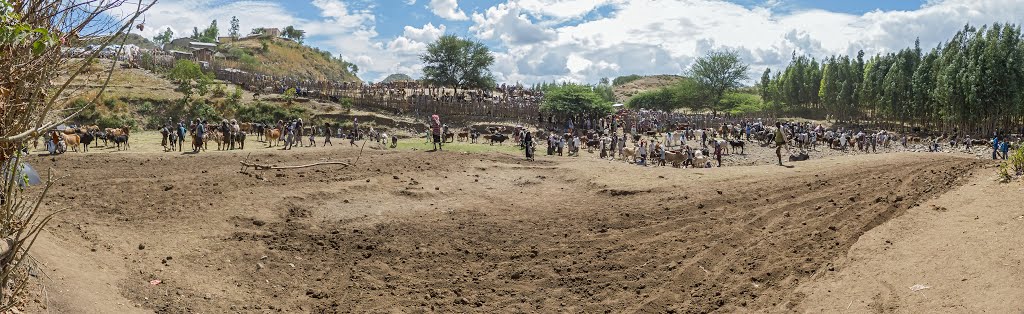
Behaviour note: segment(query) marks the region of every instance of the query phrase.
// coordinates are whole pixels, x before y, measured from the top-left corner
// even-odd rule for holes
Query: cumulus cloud
[[[428,6],[433,13],[442,18],[457,21],[468,20],[468,16],[462,10],[458,8],[457,0],[431,0]]]
[[[948,39],[966,23],[977,25],[1008,21],[1020,24],[1024,11],[1024,2],[1008,0],[933,0],[914,11],[874,11],[859,15],[790,7],[778,11],[781,1],[772,1],[761,6],[748,7],[729,2],[710,0],[592,1],[553,0],[512,0],[473,14],[474,25],[470,29],[480,40],[498,40],[504,53],[496,69],[501,77],[529,82],[548,80],[566,80],[595,82],[601,78],[632,74],[683,74],[696,58],[712,50],[735,49],[751,66],[750,77],[757,77],[765,67],[779,68],[785,66],[793,53],[810,55],[819,59],[835,54],[853,54],[862,49],[869,55],[894,51],[911,45],[920,36],[923,47],[930,47]],[[549,22],[585,15],[603,5],[610,5],[612,12],[606,16],[565,26]],[[552,9],[558,5],[566,5],[561,14]]]
[[[535,24],[525,15],[517,3],[508,3],[489,8],[483,13],[473,13],[474,25],[470,27],[470,31],[474,32],[478,38],[489,40],[499,39],[507,45],[527,45],[555,39],[556,35],[555,31]]]

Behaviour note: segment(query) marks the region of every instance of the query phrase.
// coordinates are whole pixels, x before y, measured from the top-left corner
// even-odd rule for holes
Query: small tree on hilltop
[[[453,35],[445,35],[427,46],[427,51],[419,57],[425,64],[423,71],[425,81],[432,85],[455,88],[456,92],[461,88],[466,89],[491,89],[494,85],[494,79],[489,69],[494,62],[494,58],[487,47],[481,43],[463,39]]]

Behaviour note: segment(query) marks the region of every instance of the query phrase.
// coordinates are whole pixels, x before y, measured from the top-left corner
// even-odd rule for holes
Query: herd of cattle
[[[98,148],[101,141],[104,147],[109,147],[112,143],[117,150],[127,150],[130,146],[129,142],[130,132],[130,128],[126,127],[118,128],[101,128],[96,125],[91,125],[78,128],[66,128],[62,130],[52,130],[47,133],[45,137],[47,148],[52,148],[51,152],[58,153],[62,153],[69,149],[76,152],[87,152],[91,144],[95,143]],[[38,148],[40,137],[36,137],[32,147]]]

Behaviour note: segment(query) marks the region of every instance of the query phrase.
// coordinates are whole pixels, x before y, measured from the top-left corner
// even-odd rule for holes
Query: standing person
[[[332,147],[331,139],[332,133],[331,127],[329,122],[325,122],[323,132],[324,130],[324,135],[325,137],[323,146],[327,146],[329,143]]]
[[[607,153],[607,149],[609,140],[607,136],[602,136],[600,139],[600,153],[599,158],[604,159],[606,159],[608,155]]]
[[[783,166],[781,155],[781,151],[784,145],[787,145],[787,140],[784,132],[782,128],[781,123],[777,122],[776,123],[775,137],[776,147],[776,152],[779,166]]]
[[[1000,144],[1000,148],[1002,155],[1002,159],[1004,160],[1008,159],[1009,147],[1009,142],[1008,140],[1004,138],[1004,139]]]
[[[609,147],[610,151],[610,155],[611,159],[615,159],[616,153],[616,148],[618,143],[618,139],[617,135],[613,132],[610,139],[611,146]]]
[[[547,155],[550,156],[554,154],[555,148],[555,136],[553,132],[548,136],[547,141]]]
[[[646,140],[641,140],[638,146],[637,145],[637,150],[640,156],[640,160],[639,161],[641,165],[646,166],[647,150],[646,144]]]
[[[656,151],[659,157],[659,158],[658,162],[660,166],[665,166],[666,164],[666,152],[665,147],[660,143],[662,142],[658,142],[656,145]]]
[[[179,153],[183,150],[182,146],[183,148],[184,139],[187,133],[187,130],[185,125],[183,121],[180,121],[178,124],[177,131],[178,135],[179,147]]]
[[[315,147],[315,138],[314,138],[317,131],[315,126],[311,126],[311,129],[309,133],[309,137],[310,147]]]
[[[707,147],[707,133],[706,131],[702,129],[700,132],[702,147]]]
[[[718,167],[722,167],[722,149],[723,149],[721,141],[715,140],[714,143],[714,152],[716,159],[718,163]],[[780,159],[780,165],[781,163],[781,157],[779,157]]]
[[[556,151],[558,156],[563,156],[564,142],[564,136],[557,136],[555,141],[556,145]]]
[[[991,142],[992,144],[993,151],[992,152],[992,159],[994,160],[998,159],[998,155],[999,147],[1000,144],[999,139],[997,135],[994,135]]]
[[[198,144],[194,144],[193,151],[194,153],[198,153],[201,148],[202,148],[203,144],[203,139],[206,131],[204,125],[198,117],[196,120],[196,125],[194,135],[195,136],[194,143]]]
[[[355,144],[357,131],[353,128],[350,132],[349,138],[350,146],[359,146]]]
[[[442,125],[440,119],[438,115],[435,114],[431,116],[431,129],[433,141],[434,151],[443,151],[443,145],[441,135],[442,129]]]
[[[303,122],[301,118],[299,118],[294,122],[294,126],[293,131],[295,135],[295,140],[294,142],[298,144],[299,147],[303,147],[303,143],[302,139],[303,133]]]
[[[532,133],[526,130],[525,135],[523,140],[525,148],[526,159],[530,161],[534,161],[534,151],[533,138]]]
[[[578,157],[580,151],[581,143],[580,139],[578,135],[574,135],[573,138],[573,156]]]

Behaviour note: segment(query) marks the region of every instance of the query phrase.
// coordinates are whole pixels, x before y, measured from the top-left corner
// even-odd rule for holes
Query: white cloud
[[[403,36],[415,41],[424,42],[431,42],[435,41],[443,35],[445,34],[447,27],[442,24],[436,27],[431,23],[428,23],[421,28],[417,28],[410,26],[405,26]]]
[[[493,70],[499,81],[531,83],[554,80],[597,82],[600,78],[632,74],[682,74],[695,58],[713,49],[736,49],[751,66],[751,77],[758,77],[765,67],[779,68],[788,63],[792,53],[809,54],[820,59],[831,54],[855,54],[861,48],[869,55],[894,51],[911,45],[920,36],[922,47],[928,49],[949,38],[967,23],[978,26],[998,22],[1024,23],[1024,0],[930,0],[918,9],[903,11],[875,11],[862,14],[845,14],[816,9],[801,9],[789,1],[769,1],[757,6],[744,6],[717,0],[508,0],[487,8],[476,9],[468,17],[455,0],[420,1],[412,15],[433,12],[438,16],[398,29],[400,33],[378,34],[377,23],[389,15],[379,15],[372,0],[314,0],[315,15],[301,15],[291,8],[291,3],[251,0],[238,1],[162,0],[146,15],[147,27],[141,34],[150,37],[169,26],[179,35],[189,35],[193,27],[205,28],[213,18],[218,20],[222,35],[226,36],[231,16],[238,15],[243,34],[255,27],[281,27],[293,25],[307,31],[307,43],[329,50],[360,66],[362,78],[378,80],[392,73],[404,73],[417,77],[422,66],[417,57],[429,43],[446,32],[466,33],[491,45],[496,60]],[[441,25],[441,18],[461,21]],[[402,0],[399,5],[414,1]]]
[[[509,1],[515,3],[525,11],[536,17],[547,17],[562,21],[581,17],[589,13],[602,6],[616,4],[622,4],[628,2],[627,0],[519,0],[515,1]]]
[[[508,4],[502,4],[488,9],[483,13],[474,13],[472,19],[475,24],[469,28],[477,37],[487,40],[499,39],[507,45],[522,45],[533,44],[554,39],[556,35],[554,30],[535,25],[523,12],[517,3],[513,2]]]
[[[458,6],[457,0],[431,0],[428,7],[433,13],[442,18],[457,21],[468,20],[467,16]]]
[[[832,54],[855,54],[861,48],[869,55],[894,51],[913,45],[914,39],[920,36],[923,47],[928,48],[948,39],[965,24],[981,25],[1007,21],[1021,25],[1024,14],[1024,1],[1004,0],[954,0],[932,1],[914,11],[875,11],[859,15],[832,12],[816,9],[794,9],[781,1],[771,1],[761,6],[747,7],[725,1],[707,0],[591,1],[557,0],[511,0],[472,15],[474,24],[470,29],[479,39],[499,41],[495,70],[500,78],[533,82],[552,79],[595,82],[601,78],[632,74],[681,74],[698,57],[711,50],[727,48],[737,50],[751,66],[751,77],[757,77],[766,66],[778,69],[788,64],[792,53],[809,54],[819,59]],[[604,17],[564,26],[552,22],[586,15],[603,5],[610,5],[612,12]],[[779,6],[786,6],[786,10],[776,11]]]

